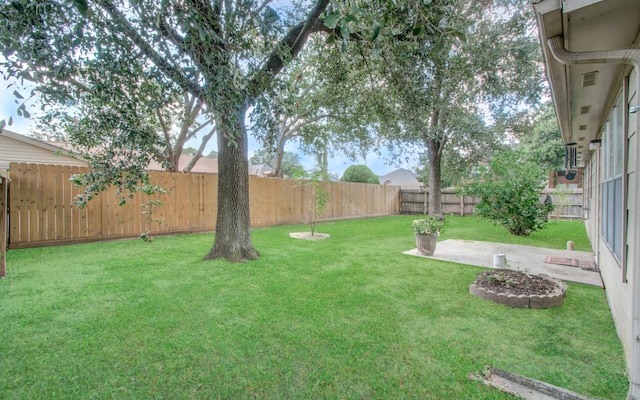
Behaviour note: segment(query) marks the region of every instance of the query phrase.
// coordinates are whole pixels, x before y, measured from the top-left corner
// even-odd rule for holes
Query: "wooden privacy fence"
[[[568,190],[558,189],[547,189],[541,193],[541,202],[545,199],[548,193],[555,207],[549,215],[550,219],[582,219],[582,200],[583,198],[582,189],[572,189]],[[444,189],[442,192],[442,210],[445,215],[451,214],[464,216],[473,214],[475,209],[475,205],[479,202],[480,198],[459,196],[456,194],[458,189]],[[425,189],[401,189],[400,212],[403,214],[428,214],[428,200],[429,188]]]
[[[583,202],[583,189],[566,189],[553,188],[544,190],[541,197],[543,201],[548,193],[551,198],[552,202],[555,207],[549,215],[549,219],[566,220],[574,220],[583,218],[582,208]]]
[[[74,197],[82,191],[69,181],[71,175],[88,171],[81,167],[12,163],[9,170],[11,181],[9,188],[9,248],[19,248],[134,237],[148,231],[152,234],[165,234],[210,231],[215,230],[217,210],[217,192],[218,176],[214,174],[191,174],[160,172],[150,172],[151,184],[165,188],[167,193],[149,196],[139,192],[123,206],[118,205],[119,199],[113,188],[97,196],[81,210],[72,204]],[[249,177],[251,223],[253,227],[301,223],[308,222],[309,203],[313,199],[311,186],[300,181],[267,178]],[[330,195],[320,221],[399,214],[399,187],[357,183],[327,182],[321,185]],[[163,204],[153,208],[152,219],[159,219],[162,223],[149,223],[142,213],[144,204],[157,199]]]
[[[478,198],[473,197],[457,196],[457,189],[442,189],[442,210],[445,215],[451,214],[464,216],[473,214],[475,205],[479,202]],[[429,189],[401,189],[400,209],[402,214],[428,214],[428,204]]]

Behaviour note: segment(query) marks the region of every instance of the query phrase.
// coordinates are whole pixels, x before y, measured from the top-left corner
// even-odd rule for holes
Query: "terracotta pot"
[[[437,241],[438,235],[421,235],[415,234],[416,241],[416,245],[418,253],[422,255],[429,256],[433,255],[435,250]]]

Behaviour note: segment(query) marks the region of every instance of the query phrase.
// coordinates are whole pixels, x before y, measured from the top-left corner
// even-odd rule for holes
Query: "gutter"
[[[601,51],[581,52],[571,52],[565,49],[563,45],[563,37],[560,35],[548,39],[547,43],[552,54],[557,61],[564,64],[609,64],[613,63],[618,64],[630,64],[640,70],[640,49],[628,49]]]
[[[565,49],[563,43],[563,37],[559,35],[548,39],[547,44],[552,55],[558,62],[569,65],[580,64],[630,64],[636,68],[636,105],[629,108],[625,117],[626,127],[628,127],[629,113],[635,113],[640,111],[640,49],[626,49],[602,51],[580,52],[571,52]],[[632,316],[631,370],[629,375],[630,385],[627,400],[640,400],[640,264],[637,253],[632,261],[633,271],[631,312]],[[628,146],[624,145],[623,184],[623,210],[627,209],[627,199],[628,185],[627,180]],[[623,282],[627,282],[627,251],[623,248],[622,264],[623,272]],[[627,246],[627,229],[628,225],[627,218],[623,218],[622,238],[623,246]],[[640,237],[640,231],[636,225],[636,237]],[[627,140],[627,134],[625,128],[625,143]],[[624,101],[628,103],[628,94]]]

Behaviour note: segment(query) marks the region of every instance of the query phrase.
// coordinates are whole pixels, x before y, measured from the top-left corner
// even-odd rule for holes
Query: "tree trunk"
[[[165,168],[166,173],[167,172],[177,172],[178,168],[179,153],[177,156],[174,151],[170,150],[169,151],[165,153],[167,164]],[[172,145],[168,144],[166,145],[169,147]]]
[[[231,112],[220,114],[220,129],[218,133],[218,164],[219,168],[218,177],[218,204],[215,240],[213,246],[204,259],[211,259],[224,258],[230,261],[254,260],[258,258],[258,253],[252,243],[250,230],[249,188],[247,135],[244,121],[247,109],[245,105],[238,106]],[[236,143],[231,144],[232,137]]]
[[[441,183],[441,160],[440,143],[436,140],[430,138],[427,142],[429,157],[429,208],[428,212],[430,216],[434,216],[443,217],[442,212]]]
[[[281,135],[278,140],[276,147],[276,151],[274,156],[273,171],[273,177],[283,178],[282,163],[284,155],[285,135]]]

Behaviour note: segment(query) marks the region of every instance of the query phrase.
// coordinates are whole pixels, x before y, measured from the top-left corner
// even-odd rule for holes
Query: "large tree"
[[[297,141],[301,149],[308,154],[320,155],[318,164],[323,165],[323,155],[339,152],[352,159],[366,154],[374,145],[374,132],[371,128],[375,120],[375,114],[372,110],[372,92],[368,88],[370,83],[363,67],[363,58],[344,52],[336,46],[327,46],[326,39],[321,37],[312,38],[301,56],[284,69],[270,91],[264,92],[258,99],[251,116],[252,122],[251,130],[274,155],[272,166],[275,176],[282,177],[284,172],[282,166],[285,145],[291,141]]]
[[[435,30],[441,34],[434,35],[432,41],[418,41],[394,48],[385,55],[390,62],[382,65],[388,84],[388,93],[397,105],[396,116],[399,123],[393,136],[404,141],[423,143],[428,161],[429,209],[429,215],[441,215],[442,160],[447,149],[464,159],[470,156],[477,157],[478,150],[483,154],[498,144],[501,134],[521,112],[521,107],[537,103],[543,77],[538,62],[538,46],[529,5],[523,0],[456,0],[451,5],[456,12],[444,14]]]
[[[444,1],[425,2],[412,0],[398,4],[381,0],[354,2],[338,0],[296,1],[290,12],[282,12],[271,6],[269,0],[160,0],[109,0],[56,2],[49,0],[16,0],[0,4],[0,41],[5,59],[2,63],[5,76],[30,80],[44,103],[73,103],[85,93],[85,76],[99,68],[114,81],[112,103],[133,116],[140,105],[130,100],[137,95],[130,90],[138,85],[139,70],[159,84],[162,92],[185,91],[202,103],[216,123],[219,155],[218,207],[215,243],[205,258],[225,258],[231,260],[254,259],[258,257],[250,235],[247,140],[245,118],[249,106],[273,84],[274,79],[290,61],[296,58],[313,32],[324,32],[347,52],[350,41],[370,42],[403,40],[418,27],[426,26],[444,5]],[[115,114],[105,113],[105,126],[119,133],[119,145],[153,153],[156,145],[155,130],[128,117],[121,124]],[[130,170],[132,176],[142,172],[139,165]]]

